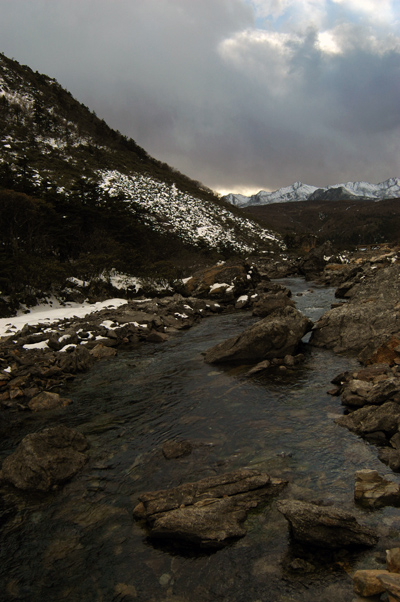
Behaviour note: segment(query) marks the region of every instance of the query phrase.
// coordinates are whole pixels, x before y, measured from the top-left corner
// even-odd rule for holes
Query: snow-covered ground
[[[115,298],[92,304],[85,302],[81,304],[75,303],[69,303],[62,305],[55,300],[51,301],[47,304],[41,304],[31,309],[30,313],[21,313],[17,316],[0,319],[0,336],[8,336],[21,330],[27,324],[32,325],[45,324],[49,325],[65,319],[70,319],[75,317],[82,318],[89,314],[97,312],[107,308],[113,309],[121,306],[127,303],[126,299]]]
[[[111,196],[122,197],[126,203],[134,209],[136,204],[146,210],[149,224],[156,230],[163,231],[166,227],[176,233],[185,241],[192,244],[202,244],[219,249],[228,246],[240,252],[251,252],[261,247],[267,242],[280,242],[278,236],[249,219],[237,216],[223,207],[207,201],[199,199],[177,189],[175,185],[159,181],[151,177],[138,174],[127,175],[115,170],[105,170],[97,172],[100,180],[99,187]]]

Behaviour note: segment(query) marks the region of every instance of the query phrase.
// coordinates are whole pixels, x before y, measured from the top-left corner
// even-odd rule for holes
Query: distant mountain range
[[[350,200],[377,201],[396,198],[400,198],[400,178],[391,178],[379,184],[373,184],[366,182],[349,182],[335,185],[328,187],[320,188],[297,182],[290,186],[282,188],[274,192],[261,191],[256,194],[249,197],[243,195],[230,193],[222,198],[236,207],[241,207],[303,201],[331,201]]]

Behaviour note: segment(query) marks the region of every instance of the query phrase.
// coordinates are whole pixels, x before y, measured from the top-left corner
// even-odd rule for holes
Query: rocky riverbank
[[[331,394],[339,396],[346,412],[337,422],[379,447],[379,457],[395,471],[400,471],[400,286],[400,263],[394,253],[373,258],[369,261],[352,269],[347,278],[342,281],[336,292],[336,297],[343,301],[324,314],[314,327],[310,343],[319,347],[331,348],[334,352],[357,354],[362,365],[359,370],[338,375],[333,381],[335,388],[331,390]]]
[[[311,327],[311,323],[295,310],[290,291],[282,285],[273,282],[266,276],[261,276],[256,267],[241,260],[214,266],[196,273],[193,277],[182,282],[178,288],[182,291],[169,296],[137,299],[125,302],[119,298],[117,306],[111,302],[102,309],[81,317],[74,316],[72,308],[67,311],[73,317],[63,318],[52,324],[46,317],[35,323],[34,316],[26,315],[27,323],[18,331],[11,317],[4,337],[0,341],[0,407],[13,410],[41,411],[67,405],[72,401],[62,396],[63,387],[79,373],[89,370],[96,361],[114,357],[119,351],[128,350],[147,343],[162,343],[182,330],[189,329],[205,317],[218,313],[245,309],[262,319],[258,324],[271,323],[264,336],[272,336],[267,355],[260,353],[249,359],[248,363],[268,358],[278,364],[295,351],[301,338]]]

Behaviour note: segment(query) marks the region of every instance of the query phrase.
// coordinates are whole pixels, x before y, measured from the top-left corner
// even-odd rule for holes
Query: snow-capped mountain
[[[321,188],[316,187],[297,182],[290,186],[282,188],[273,192],[262,191],[249,197],[238,194],[229,194],[222,198],[235,206],[242,207],[260,205],[266,205],[274,203],[281,203],[314,200],[366,200],[377,201],[385,199],[400,198],[400,178],[391,178],[378,184],[373,184],[366,182],[350,182],[334,185],[329,187]]]

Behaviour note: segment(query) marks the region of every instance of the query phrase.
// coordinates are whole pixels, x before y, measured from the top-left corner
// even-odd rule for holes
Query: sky
[[[109,124],[141,145],[148,153],[216,191],[248,194],[262,190],[275,190],[299,181],[318,187],[350,181],[380,182],[400,175],[400,2],[396,0],[0,0],[0,52],[52,77]]]

